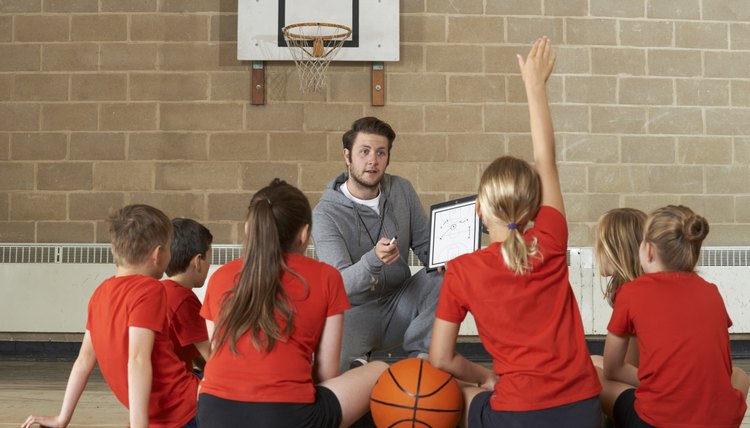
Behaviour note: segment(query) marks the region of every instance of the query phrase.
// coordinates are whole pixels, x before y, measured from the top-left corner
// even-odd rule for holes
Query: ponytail
[[[510,270],[517,274],[521,274],[528,273],[531,269],[531,257],[538,255],[537,240],[535,237],[530,244],[526,242],[522,234],[516,227],[509,229],[509,234],[506,240],[501,244],[501,251],[506,267]]]
[[[539,178],[536,172],[527,162],[508,156],[497,158],[485,170],[480,181],[478,198],[483,221],[488,224],[502,225],[509,228],[509,235],[502,245],[501,250],[504,263],[509,270],[517,274],[524,274],[531,271],[532,257],[542,257],[538,250],[536,237],[529,243],[524,238],[522,232],[525,225],[537,215],[541,201],[541,186]]]
[[[288,272],[305,281],[287,267],[284,257],[286,253],[293,249],[297,235],[304,226],[311,224],[311,211],[308,199],[296,188],[276,178],[270,185],[256,193],[250,202],[246,223],[245,258],[239,280],[225,296],[217,321],[215,347],[219,347],[228,341],[232,352],[237,353],[236,343],[244,333],[249,332],[252,344],[257,350],[268,353],[272,350],[277,340],[284,340],[290,336],[294,326],[294,312],[287,294],[281,282],[282,273]]]

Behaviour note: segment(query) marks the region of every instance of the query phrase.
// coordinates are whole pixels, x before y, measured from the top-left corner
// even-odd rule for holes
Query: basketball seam
[[[448,413],[460,412],[464,409],[448,410],[450,409],[442,409],[422,408],[413,406],[403,405],[382,401],[377,399],[371,398],[370,401],[387,406],[405,409],[415,409],[415,410],[431,412]]]
[[[450,376],[447,380],[434,391],[430,393],[419,397],[425,398],[427,397],[431,397],[431,396],[436,394],[441,390],[448,384],[453,380],[453,376]]]
[[[389,367],[388,373],[391,378],[398,388],[405,394],[411,397],[416,398],[422,397],[424,398],[429,397],[437,393],[454,379],[453,375],[449,375],[445,382],[441,385],[434,391],[428,394],[424,395],[419,395],[419,385],[418,385],[416,394],[412,393],[408,391],[399,383],[391,369]],[[420,361],[420,371],[419,375],[421,380],[422,365]]]
[[[416,423],[417,419],[417,411],[419,400],[419,396],[421,385],[422,376],[423,368],[423,360],[419,360],[419,369],[417,381],[416,394],[413,412],[412,415],[412,427],[414,427]]]

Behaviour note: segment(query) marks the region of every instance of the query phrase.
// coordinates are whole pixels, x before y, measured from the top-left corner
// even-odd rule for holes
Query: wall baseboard
[[[6,341],[0,340],[0,361],[74,361],[80,348],[80,342],[72,341]],[[490,356],[479,341],[462,341],[457,344],[456,350],[462,355],[475,362],[491,362]],[[750,340],[744,339],[731,340],[731,351],[734,359],[741,359],[750,358]],[[393,362],[407,357],[404,349],[398,348],[388,352],[381,352],[373,354],[372,359]],[[586,343],[591,354],[602,354],[604,342],[601,338],[589,338]]]

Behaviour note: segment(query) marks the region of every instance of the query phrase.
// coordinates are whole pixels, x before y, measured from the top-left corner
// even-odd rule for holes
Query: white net
[[[345,26],[337,24],[315,23],[302,23],[287,26],[282,29],[286,43],[294,60],[299,75],[300,87],[301,92],[319,92],[327,86],[326,72],[330,63],[351,34],[351,29]]]

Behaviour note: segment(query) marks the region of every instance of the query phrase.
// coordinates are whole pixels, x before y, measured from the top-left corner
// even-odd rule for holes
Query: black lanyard
[[[376,243],[369,231],[368,227],[359,213],[359,209],[355,205],[355,211],[359,220],[363,226],[374,248]],[[383,211],[382,215],[379,214],[380,221],[378,231],[375,237],[379,240],[383,228],[386,206],[385,202],[383,206]]]

